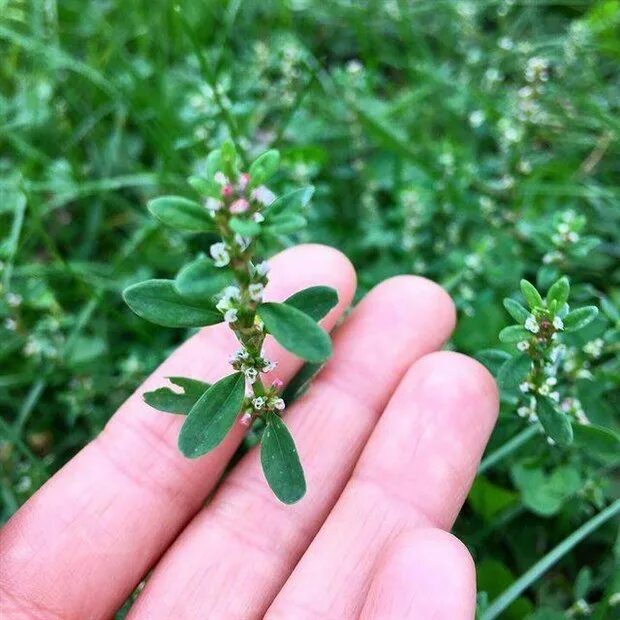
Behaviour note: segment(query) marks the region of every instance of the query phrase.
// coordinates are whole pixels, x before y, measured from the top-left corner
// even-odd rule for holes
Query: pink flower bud
[[[247,173],[242,173],[239,178],[239,181],[238,186],[241,191],[245,190],[248,185],[250,181],[250,175]]]
[[[224,197],[228,197],[232,195],[234,190],[233,186],[229,183],[225,185],[222,188],[221,192]]]
[[[245,212],[249,208],[249,204],[246,199],[240,198],[233,202],[230,206],[230,213],[237,214]]]
[[[252,414],[248,412],[245,412],[241,417],[239,421],[239,423],[243,426],[248,427],[251,425],[252,419]]]
[[[283,382],[281,379],[277,378],[273,380],[272,385],[271,383],[272,388],[278,389],[278,390],[282,388],[283,384]]]

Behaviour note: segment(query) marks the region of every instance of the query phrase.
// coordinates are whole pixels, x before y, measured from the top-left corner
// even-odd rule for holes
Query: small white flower
[[[477,128],[483,124],[485,120],[485,115],[483,111],[479,110],[474,110],[469,116],[469,122],[472,127]]]
[[[237,317],[238,311],[236,308],[232,308],[225,311],[224,316],[224,321],[227,323],[233,323],[237,321]]]
[[[228,184],[229,182],[228,178],[225,176],[223,172],[219,171],[217,171],[213,177],[215,182],[222,186]]]
[[[16,329],[17,324],[15,320],[10,318],[6,318],[4,322],[4,326],[7,330],[11,331],[15,331]]]
[[[555,391],[549,393],[549,398],[554,401],[554,402],[559,403],[560,399],[560,396],[559,392]]]
[[[265,363],[261,369],[262,372],[266,373],[270,372],[276,368],[277,366],[277,362],[270,360],[265,360]]]
[[[575,243],[580,239],[580,235],[576,232],[572,231],[567,234],[567,240],[571,243]]]
[[[281,411],[285,409],[285,403],[283,399],[281,398],[277,398],[272,401],[272,407],[277,410]]]
[[[540,328],[536,319],[533,315],[529,315],[524,324],[525,329],[535,334],[538,333]]]
[[[538,393],[545,396],[550,394],[550,389],[548,385],[546,384],[542,384],[538,389]]]
[[[563,321],[559,316],[555,316],[553,320],[553,327],[558,330],[563,330],[564,326]]]
[[[17,307],[22,303],[22,299],[21,295],[15,293],[9,292],[6,296],[6,300],[9,306],[13,307]]]
[[[241,296],[241,292],[239,288],[235,285],[231,285],[224,288],[221,293],[221,300],[232,301],[238,301]]]
[[[555,445],[555,441],[550,437],[547,437],[546,440],[548,444],[552,446]]]
[[[258,212],[257,212],[252,215],[252,220],[256,223],[261,223],[265,221],[265,218],[263,214]]]
[[[597,339],[590,341],[584,345],[583,350],[586,354],[594,358],[600,357],[603,351],[604,345],[604,340],[601,338],[597,338]]]
[[[521,341],[517,343],[517,349],[520,351],[527,351],[530,347],[530,346],[529,342],[525,340],[526,341]]]
[[[246,412],[240,417],[239,421],[240,425],[244,426],[245,427],[249,427],[251,424],[252,420],[252,416],[251,412]]]
[[[205,201],[204,205],[207,210],[211,212],[214,212],[220,210],[222,206],[222,202],[212,197],[208,197]]]
[[[268,206],[275,200],[276,196],[270,189],[263,185],[261,185],[252,191],[251,197],[259,203],[264,206]]]
[[[530,391],[531,386],[529,382],[524,382],[519,385],[519,388],[522,393],[526,393]]]
[[[557,383],[557,377],[553,376],[549,376],[545,381],[546,384],[552,387],[556,385]]]
[[[252,301],[261,302],[264,289],[264,285],[260,283],[254,283],[249,285],[248,292]]]
[[[255,273],[259,276],[263,277],[267,275],[269,271],[269,265],[266,261],[262,261],[262,262],[255,266]]]
[[[240,234],[236,234],[234,238],[235,242],[241,251],[245,251],[249,246],[253,240],[249,237],[244,237]]]
[[[253,399],[252,402],[253,405],[256,410],[259,410],[263,408],[265,404],[265,398],[260,396]]]
[[[211,245],[210,250],[210,254],[214,261],[214,264],[218,267],[223,267],[229,264],[230,260],[230,256],[224,242],[218,242]]]
[[[522,406],[517,409],[517,412],[518,416],[524,418],[529,416],[531,412],[531,411],[528,407]]]
[[[243,213],[249,209],[249,202],[243,198],[239,198],[231,204],[229,209],[232,214],[238,214]]]
[[[251,367],[246,367],[243,372],[246,378],[250,384],[253,384],[256,380],[258,376],[258,372],[255,368]]]

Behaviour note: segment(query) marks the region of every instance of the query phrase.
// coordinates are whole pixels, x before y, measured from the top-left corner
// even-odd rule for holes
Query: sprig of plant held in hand
[[[517,345],[514,354],[498,351],[502,361],[497,374],[498,382],[503,392],[509,395],[517,406],[518,415],[532,423],[540,425],[550,443],[565,447],[573,442],[575,431],[579,433],[581,442],[596,441],[592,433],[605,433],[605,429],[592,427],[576,399],[571,397],[562,381],[569,347],[563,342],[564,334],[576,332],[583,329],[597,317],[598,310],[594,305],[570,310],[568,302],[570,287],[567,277],[561,277],[551,286],[544,298],[532,283],[526,280],[521,280],[521,291],[529,309],[512,298],[503,299],[505,308],[517,324],[506,327],[498,334],[501,342]]]
[[[255,160],[246,172],[240,171],[237,154],[233,145],[227,141],[221,148],[208,154],[204,175],[190,177],[187,182],[202,196],[202,203],[177,196],[165,196],[154,199],[148,205],[150,212],[163,223],[181,231],[196,233],[216,233],[222,239],[210,246],[209,257],[203,255],[181,269],[174,280],[153,279],[133,285],[124,290],[124,300],[137,315],[159,325],[170,327],[200,327],[225,322],[235,334],[241,346],[229,359],[233,372],[211,385],[190,378],[174,377],[168,378],[180,391],[164,387],[143,394],[145,402],[158,410],[187,416],[180,432],[177,446],[186,457],[197,458],[216,448],[237,422],[249,428],[257,418],[264,423],[261,445],[261,463],[267,481],[277,498],[287,504],[297,502],[306,492],[305,478],[293,439],[281,418],[285,403],[281,395],[282,382],[278,379],[269,381],[264,378],[277,364],[265,356],[263,346],[268,333],[286,349],[307,362],[322,363],[331,355],[331,338],[317,323],[338,301],[336,290],[322,285],[303,289],[281,303],[263,302],[263,293],[268,280],[269,266],[258,257],[273,238],[293,232],[306,225],[302,213],[313,193],[312,186],[298,189],[277,198],[264,184],[278,169],[280,156],[276,150],[269,150]]]

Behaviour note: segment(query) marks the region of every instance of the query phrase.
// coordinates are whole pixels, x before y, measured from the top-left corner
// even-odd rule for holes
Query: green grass
[[[202,243],[153,224],[144,205],[156,194],[184,192],[184,178],[201,164],[207,152],[230,136],[250,159],[269,146],[282,151],[283,170],[274,184],[280,192],[307,182],[317,186],[309,228],[298,240],[322,241],[342,249],[359,268],[360,296],[381,279],[397,273],[418,273],[441,282],[455,298],[461,319],[450,346],[473,355],[498,346],[497,333],[511,321],[500,303],[527,277],[543,289],[561,273],[570,277],[575,304],[600,306],[600,317],[571,343],[575,358],[563,375],[565,393],[578,399],[589,420],[614,432],[619,431],[620,181],[620,3],[616,1],[350,1],[270,0],[263,2],[107,2],[0,0],[0,365],[0,517],[3,521],[101,428],[117,406],[184,336],[172,331],[155,329],[129,313],[119,292],[130,283],[150,277],[169,277]],[[544,572],[529,570],[619,496],[618,455],[551,448],[516,415],[514,398],[504,393],[500,420],[480,474],[456,528],[477,560],[481,611],[505,590],[517,594],[498,618],[558,619],[582,597],[592,605],[595,618],[617,617],[619,607],[609,607],[620,564],[615,520],[605,522]],[[578,241],[555,239],[563,212],[573,211],[580,224]],[[600,356],[587,353],[597,338],[602,342]]]

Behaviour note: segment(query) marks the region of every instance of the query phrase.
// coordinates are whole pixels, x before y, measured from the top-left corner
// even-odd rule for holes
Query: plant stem
[[[529,587],[535,582],[550,568],[572,550],[575,546],[598,528],[611,519],[620,514],[620,498],[582,525],[553,549],[518,579],[496,599],[482,615],[481,620],[493,620],[498,617]]]
[[[502,446],[483,459],[479,466],[477,474],[481,474],[484,473],[504,458],[514,452],[519,448],[526,443],[538,433],[538,428],[533,425],[526,428],[511,439]]]

